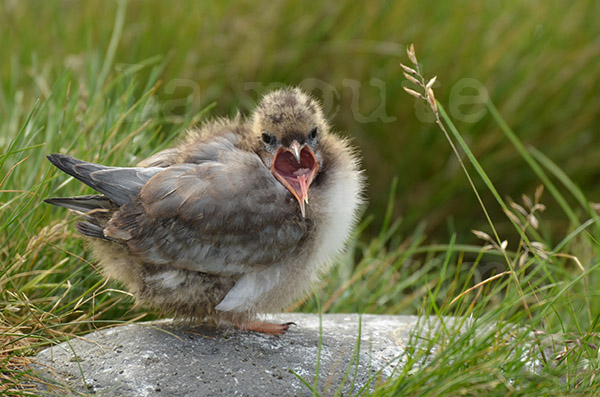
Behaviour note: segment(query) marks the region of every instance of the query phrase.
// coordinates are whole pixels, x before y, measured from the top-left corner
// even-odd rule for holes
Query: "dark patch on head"
[[[282,122],[283,120],[281,113],[273,113],[275,114],[271,114],[267,115],[268,118],[270,122],[274,124],[278,124]]]
[[[284,135],[281,139],[281,144],[285,147],[289,147],[295,139],[300,145],[301,145],[305,143],[306,137],[306,135],[296,130],[287,130],[289,131],[285,131]]]
[[[283,97],[281,101],[284,105],[288,106],[293,107],[297,105],[297,101],[296,94],[293,92],[287,92],[283,94]]]
[[[295,108],[293,111],[293,116],[295,120],[296,121],[302,123],[307,122],[310,118],[310,116],[302,109]]]

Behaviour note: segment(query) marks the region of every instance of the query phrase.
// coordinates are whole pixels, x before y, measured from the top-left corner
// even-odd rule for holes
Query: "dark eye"
[[[262,135],[262,139],[264,143],[268,145],[269,144],[273,143],[275,141],[275,137],[272,135],[268,133],[264,132]]]
[[[314,128],[310,131],[308,135],[309,139],[313,139],[312,140],[316,139],[317,135],[317,129],[316,127]]]

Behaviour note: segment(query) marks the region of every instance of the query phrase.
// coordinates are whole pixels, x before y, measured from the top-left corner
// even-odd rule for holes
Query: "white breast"
[[[363,176],[361,172],[353,169],[343,169],[332,175],[321,198],[323,202],[319,202],[320,222],[317,226],[319,233],[315,241],[314,264],[320,272],[330,265],[335,256],[342,251],[358,219],[360,206],[364,201],[362,197]]]

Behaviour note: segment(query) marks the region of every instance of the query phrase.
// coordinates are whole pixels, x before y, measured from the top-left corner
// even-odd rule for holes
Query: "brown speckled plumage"
[[[225,320],[243,328],[272,333],[283,332],[252,321],[255,314],[281,310],[306,293],[318,275],[342,248],[354,225],[361,202],[363,181],[355,154],[345,141],[330,133],[319,104],[297,88],[273,91],[263,98],[250,119],[216,120],[190,132],[178,146],[160,152],[130,168],[108,167],[85,162],[63,155],[52,155],[48,158],[57,167],[97,190],[102,195],[50,199],[46,202],[76,210],[82,217],[77,229],[88,238],[106,276],[122,281],[138,301],[182,317],[204,322]]]

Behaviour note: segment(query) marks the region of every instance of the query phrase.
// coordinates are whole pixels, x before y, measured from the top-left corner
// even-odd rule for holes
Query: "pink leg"
[[[271,335],[281,335],[286,333],[290,326],[296,324],[291,322],[282,324],[277,324],[259,321],[249,321],[239,324],[235,325],[238,329],[258,332]]]

